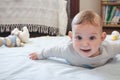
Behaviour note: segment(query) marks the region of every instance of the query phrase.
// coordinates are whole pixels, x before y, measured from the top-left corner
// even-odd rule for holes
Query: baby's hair
[[[86,23],[86,22],[91,24],[94,25],[101,26],[102,28],[102,22],[101,18],[98,14],[91,10],[84,10],[86,11],[81,11],[74,17],[72,23],[72,27],[74,25],[83,24],[81,23]]]

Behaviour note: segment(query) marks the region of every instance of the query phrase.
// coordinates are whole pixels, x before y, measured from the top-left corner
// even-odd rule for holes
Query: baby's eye
[[[77,36],[76,38],[77,40],[81,40],[83,38],[81,36]]]
[[[97,39],[96,38],[95,36],[91,36],[90,39],[91,40]]]

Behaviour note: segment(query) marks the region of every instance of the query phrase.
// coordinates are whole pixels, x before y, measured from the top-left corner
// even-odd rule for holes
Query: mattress
[[[50,58],[43,60],[33,60],[29,59],[29,54],[34,51],[38,51],[43,48],[52,46],[56,45],[60,45],[61,43],[65,43],[69,41],[71,39],[67,36],[56,36],[52,37],[48,36],[44,36],[42,37],[38,37],[30,38],[28,43],[27,43],[22,47],[14,47],[10,48],[5,46],[1,46],[0,49],[0,80],[118,80],[120,79],[119,75],[120,77],[120,54],[119,54],[110,62],[104,65],[93,69],[89,69],[76,66],[73,66],[68,63],[63,59],[55,58]],[[106,40],[110,40],[110,36],[107,36]],[[110,41],[113,42],[119,42],[120,40],[116,40],[118,41]]]

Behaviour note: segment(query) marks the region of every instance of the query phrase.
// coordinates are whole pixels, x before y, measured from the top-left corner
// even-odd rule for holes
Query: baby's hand
[[[36,52],[32,52],[34,53],[29,54],[30,59],[34,60],[38,60],[38,57]]]

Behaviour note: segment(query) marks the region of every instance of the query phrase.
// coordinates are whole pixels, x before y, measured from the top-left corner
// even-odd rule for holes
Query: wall
[[[100,0],[80,0],[80,10],[90,9],[96,11],[99,15],[100,13]]]

